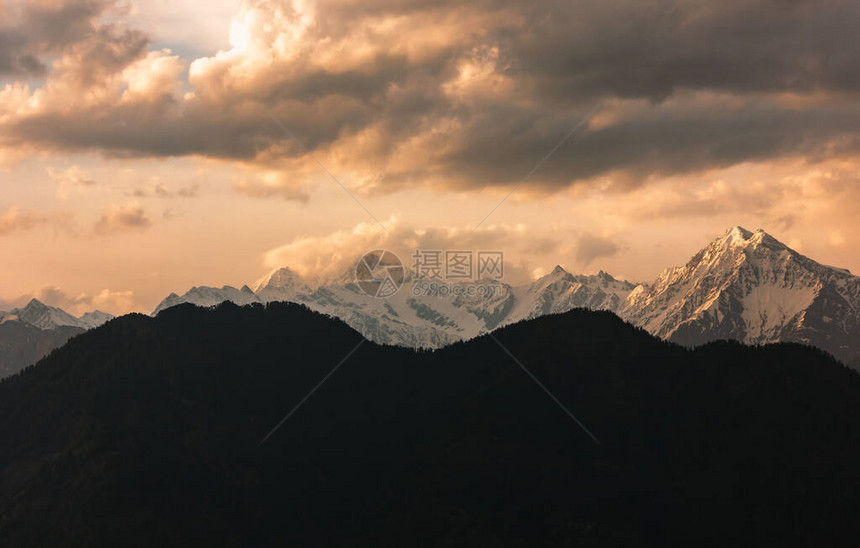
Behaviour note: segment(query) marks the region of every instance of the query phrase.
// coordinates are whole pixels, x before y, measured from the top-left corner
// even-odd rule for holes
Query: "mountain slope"
[[[0,321],[0,379],[16,373],[47,355],[48,353],[64,344],[72,337],[84,332],[82,328],[71,326],[62,326],[52,329],[44,330],[16,320]]]
[[[70,338],[87,330],[99,326],[113,318],[112,315],[96,310],[77,318],[57,307],[49,306],[33,298],[25,307],[14,309],[8,312],[0,312],[0,379],[11,375],[32,364],[63,344]]]
[[[860,355],[860,279],[847,271],[822,265],[792,250],[761,230],[754,233],[736,226],[694,256],[685,266],[666,270],[652,285],[636,287],[619,313],[622,317],[660,337],[687,345],[699,345],[716,339],[734,339],[753,345],[781,341],[810,344],[826,350],[848,364]]]
[[[668,545],[809,544],[837,546],[856,538],[860,468],[860,377],[815,350],[788,345],[756,349],[723,343],[689,351],[656,339],[608,314],[578,310],[503,327],[494,335],[602,441],[599,447],[486,335],[433,353],[358,344],[360,336],[342,323],[291,304],[207,309],[179,305],[153,318],[131,314],[78,337],[34,367],[0,384],[0,545],[414,545]],[[351,351],[350,359],[262,446],[260,439]]]

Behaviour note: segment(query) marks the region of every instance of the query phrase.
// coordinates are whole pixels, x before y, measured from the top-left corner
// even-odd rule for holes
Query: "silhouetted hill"
[[[792,344],[753,348],[716,342],[692,351],[662,342],[608,314],[577,310],[505,327],[493,334],[583,422],[603,444],[596,445],[489,336],[427,354],[365,342],[263,446],[258,443],[362,338],[346,325],[291,304],[243,307],[227,304],[210,311],[181,304],[154,318],[131,314],[75,338],[57,352],[0,385],[0,545],[480,545],[841,545],[856,545],[860,464],[860,377],[817,350]]]

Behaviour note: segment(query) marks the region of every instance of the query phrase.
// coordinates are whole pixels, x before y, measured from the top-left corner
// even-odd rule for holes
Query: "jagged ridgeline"
[[[323,386],[261,446],[260,441],[362,338],[345,324],[291,303],[240,307],[227,303],[210,310],[180,304],[155,317],[127,315],[77,337],[33,367],[0,383],[0,546],[61,545],[443,545],[602,546],[851,545],[858,536],[860,508],[860,376],[815,349],[791,344],[752,348],[735,343],[712,343],[692,351],[660,340],[606,312],[573,311],[516,323],[493,334],[602,442],[592,440],[488,335],[428,353],[364,342]]]
[[[312,309],[341,319],[375,342],[418,348],[438,348],[460,340],[466,340],[511,323],[581,307],[596,310],[608,310],[659,337],[692,347],[722,338],[753,344],[777,342],[797,342],[822,348],[846,364],[860,369],[860,278],[846,270],[823,265],[792,250],[761,230],[753,232],[735,226],[701,250],[685,266],[668,268],[653,283],[635,285],[602,272],[595,275],[573,275],[560,267],[532,282],[515,287],[494,279],[480,282],[492,291],[476,296],[454,295],[414,295],[408,283],[402,290],[388,299],[377,299],[362,292],[348,274],[319,286],[307,283],[289,268],[277,269],[251,289],[196,287],[181,296],[171,295],[156,308],[156,312],[185,301],[207,307],[226,300],[241,304],[282,300],[303,303]]]

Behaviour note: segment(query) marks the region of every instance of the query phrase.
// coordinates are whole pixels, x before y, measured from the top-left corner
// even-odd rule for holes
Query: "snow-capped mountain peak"
[[[743,243],[748,241],[754,234],[754,233],[738,225],[738,226],[733,227],[727,231],[723,239],[723,240],[743,245]]]
[[[75,317],[56,307],[49,306],[34,298],[24,307],[15,309],[10,312],[10,316],[14,316],[20,321],[34,326],[44,330],[51,329],[61,326],[70,326],[81,327],[81,322]]]
[[[114,318],[114,315],[98,310],[93,310],[95,311],[85,313],[77,319],[84,324],[89,329],[94,328],[99,326]]]
[[[60,308],[47,305],[33,297],[25,307],[16,308],[2,315],[1,321],[17,321],[34,326],[42,330],[49,330],[64,326],[78,327],[84,329],[90,329],[98,326],[113,318],[110,314],[98,311],[87,313],[77,318],[66,312]]]
[[[255,292],[267,287],[272,288],[290,288],[298,285],[307,284],[303,277],[289,267],[281,267],[272,270],[265,276],[256,282],[254,288]]]
[[[538,278],[531,283],[532,287],[546,287],[554,283],[557,283],[564,280],[570,280],[573,276],[558,264],[548,273]]]
[[[556,265],[553,269],[548,275],[561,276],[569,274],[561,265]]]
[[[310,283],[296,272],[288,267],[281,267],[272,271],[256,283],[253,293],[263,302],[293,300],[302,295],[307,295],[313,291]]]
[[[713,248],[731,252],[748,249],[756,250],[759,246],[775,251],[787,251],[792,254],[799,255],[793,250],[763,230],[758,228],[754,233],[739,226],[737,226],[727,231],[723,237],[715,240],[707,249]]]
[[[854,338],[860,325],[860,279],[845,271],[822,265],[794,251],[762,230],[752,232],[735,226],[697,253],[685,266],[667,269],[649,286],[642,286],[629,294],[621,311],[622,317],[658,336],[689,345],[695,345],[717,339],[732,339],[754,344],[782,341],[793,341],[816,345],[829,351],[846,361],[852,360],[858,351]]]

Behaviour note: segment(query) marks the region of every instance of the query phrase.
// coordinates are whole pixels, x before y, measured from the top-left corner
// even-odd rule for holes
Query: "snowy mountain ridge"
[[[113,318],[113,315],[97,310],[86,313],[79,317],[75,317],[58,307],[49,306],[34,298],[24,307],[14,309],[8,312],[0,312],[0,323],[10,321],[18,321],[38,328],[42,330],[50,330],[64,326],[75,327],[87,330],[99,326]]]
[[[180,302],[209,307],[225,300],[240,304],[286,301],[301,303],[318,312],[341,319],[368,338],[378,343],[430,349],[469,339],[501,326],[547,314],[563,312],[578,307],[616,311],[634,285],[628,282],[617,280],[604,272],[591,276],[570,274],[559,266],[549,274],[529,284],[515,287],[497,280],[486,279],[475,282],[450,283],[452,290],[433,294],[415,291],[412,283],[416,280],[411,272],[407,272],[406,280],[400,291],[385,299],[375,298],[363,292],[359,286],[345,275],[316,287],[288,268],[277,269],[258,282],[253,293],[241,292],[230,286],[220,288],[194,287],[181,296],[172,294],[155,308],[153,315]],[[466,290],[469,285],[480,285],[483,289],[480,294],[471,294]]]
[[[652,283],[636,285],[616,278],[602,271],[595,275],[574,275],[557,266],[552,272],[530,283],[515,287],[497,280],[483,280],[479,283],[489,289],[482,295],[468,295],[464,292],[432,295],[413,292],[411,273],[398,293],[382,300],[366,295],[347,275],[321,285],[308,281],[288,268],[275,269],[250,289],[196,287],[181,296],[172,293],[153,313],[184,302],[207,307],[227,300],[239,304],[291,301],[303,304],[314,310],[341,319],[371,340],[383,344],[432,349],[474,337],[505,325],[579,307],[609,311],[661,338],[692,346],[719,339],[732,339],[751,344],[778,342],[798,342],[822,348],[845,362],[860,365],[860,279],[844,269],[823,265],[794,251],[762,230],[754,232],[735,226],[696,253],[684,266],[668,268]],[[464,286],[474,282],[462,282],[451,286]]]

